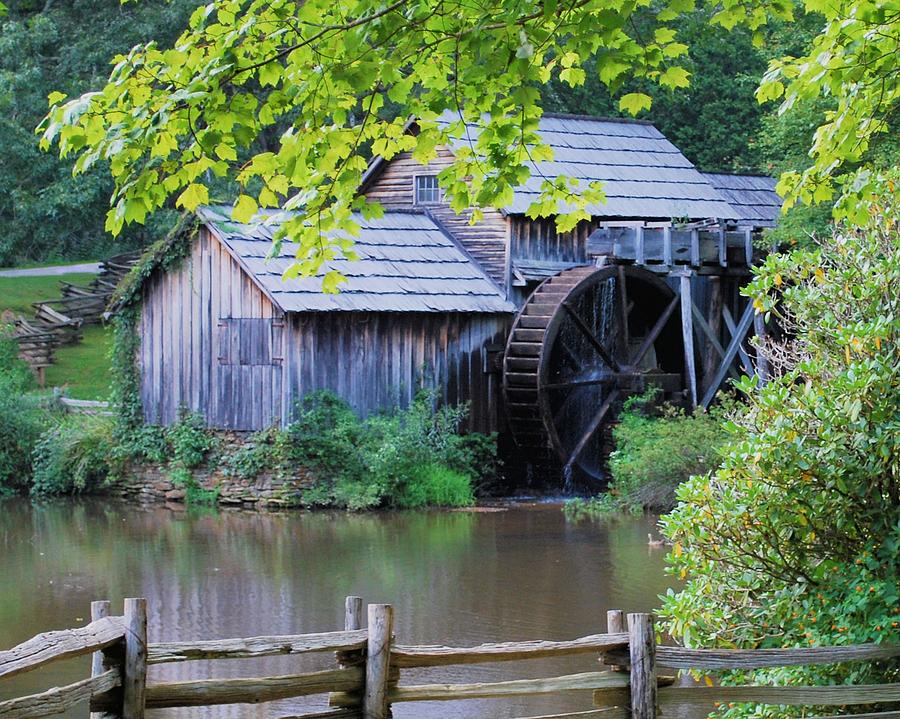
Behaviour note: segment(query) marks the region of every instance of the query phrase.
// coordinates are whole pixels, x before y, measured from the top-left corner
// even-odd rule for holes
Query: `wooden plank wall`
[[[189,256],[176,271],[158,271],[144,285],[140,332],[142,340],[139,359],[142,372],[141,391],[145,421],[152,424],[169,425],[176,421],[180,406],[202,413],[209,425],[228,429],[261,429],[282,416],[282,380],[283,332],[278,328],[280,314],[214,236],[203,229]],[[221,335],[227,331],[238,347],[246,343],[240,334],[244,329],[258,333],[251,323],[226,323],[231,318],[256,318],[269,320],[272,325],[270,364],[249,364],[247,352],[234,352],[235,362],[231,361],[232,352],[222,352]]]
[[[501,315],[428,313],[310,313],[289,316],[286,328],[287,337],[285,363],[290,397],[297,398],[318,389],[330,389],[347,400],[363,417],[398,404],[405,407],[423,382],[432,387],[439,387],[441,401],[454,405],[470,401],[469,431],[497,432],[500,400],[500,376],[489,366],[488,347],[502,348],[512,318]]]
[[[595,218],[589,221],[582,221],[573,230],[561,233],[557,231],[554,218],[543,218],[531,219],[523,215],[514,215],[509,217],[510,225],[510,247],[511,259],[514,263],[518,259],[526,260],[561,262],[587,262],[588,258],[586,249],[588,236],[599,226],[600,221]]]
[[[468,211],[458,214],[446,203],[434,204],[419,207],[414,204],[414,176],[438,173],[452,162],[453,155],[447,148],[439,148],[437,157],[427,165],[422,165],[413,159],[411,153],[401,153],[388,163],[365,191],[366,197],[379,202],[387,209],[425,209],[444,225],[449,231],[482,266],[492,278],[502,286],[506,285],[507,218],[496,210],[485,210],[483,220],[473,225],[468,222],[472,214]]]

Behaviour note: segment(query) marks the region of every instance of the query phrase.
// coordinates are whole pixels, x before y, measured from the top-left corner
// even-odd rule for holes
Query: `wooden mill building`
[[[553,148],[554,160],[535,163],[534,178],[515,190],[511,204],[471,226],[467,212],[457,216],[443,199],[436,175],[452,160],[453,147],[442,148],[434,161],[423,167],[406,154],[372,163],[359,192],[386,207],[383,219],[356,219],[361,228],[355,247],[360,260],[328,262],[348,278],[338,295],[323,295],[319,278],[282,280],[295,250],[286,242],[277,258],[266,260],[276,226],[263,214],[247,225],[231,221],[229,208],[209,207],[199,210],[200,231],[185,261],[174,271],[155,269],[141,287],[140,354],[144,416],[147,423],[170,424],[182,407],[202,413],[209,426],[251,431],[290,421],[297,400],[317,389],[332,389],[363,415],[408,403],[418,386],[433,385],[444,403],[470,403],[470,430],[507,432],[523,447],[550,449],[564,461],[592,473],[599,428],[623,397],[653,381],[696,402],[724,364],[723,376],[741,371],[749,350],[739,337],[730,360],[731,338],[747,323],[733,287],[711,291],[703,278],[739,285],[753,260],[752,233],[773,223],[781,204],[769,178],[702,174],[651,123],[546,115],[539,126],[543,139]],[[538,194],[541,178],[562,175],[604,183],[607,202],[590,208],[593,217],[570,232],[557,232],[553,218],[531,220],[524,213]],[[678,303],[687,288],[691,302]]]

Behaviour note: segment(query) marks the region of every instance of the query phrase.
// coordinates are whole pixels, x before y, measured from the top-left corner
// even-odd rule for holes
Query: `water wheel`
[[[682,391],[684,360],[678,297],[666,282],[650,271],[632,266],[615,265],[599,268],[591,266],[568,269],[543,282],[528,299],[513,324],[505,352],[503,384],[509,426],[516,443],[523,449],[539,450],[548,449],[557,456],[565,470],[578,470],[596,479],[603,476],[604,444],[602,430],[629,394],[643,391],[653,383],[671,395]]]

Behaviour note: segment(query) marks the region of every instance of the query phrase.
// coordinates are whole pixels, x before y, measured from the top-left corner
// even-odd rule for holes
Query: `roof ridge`
[[[566,119],[605,122],[644,125],[655,127],[654,123],[650,120],[622,117],[596,116],[584,114],[568,113],[544,112],[541,118]]]

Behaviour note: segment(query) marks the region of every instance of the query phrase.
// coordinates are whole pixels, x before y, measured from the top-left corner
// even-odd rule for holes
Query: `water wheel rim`
[[[598,474],[584,455],[585,447],[609,420],[615,405],[622,396],[620,378],[629,367],[630,337],[628,330],[631,317],[626,305],[631,292],[637,287],[644,291],[650,290],[661,303],[666,303],[669,314],[662,325],[664,330],[673,320],[671,312],[678,295],[667,283],[654,273],[644,269],[619,264],[594,269],[583,277],[568,291],[551,318],[544,333],[537,374],[537,394],[538,412],[543,422],[549,446],[553,449],[565,468],[576,466],[582,471],[596,478]],[[610,279],[616,280],[617,312],[623,312],[622,327],[625,334],[621,343],[618,338],[615,347],[605,349],[613,358],[613,364],[603,357],[603,361],[612,371],[612,387],[597,407],[596,412],[587,425],[578,429],[586,433],[573,445],[561,437],[549,386],[553,384],[549,375],[554,368],[550,358],[559,340],[559,334],[570,314],[564,307],[572,307],[584,293]],[[619,344],[625,355],[618,356]]]

